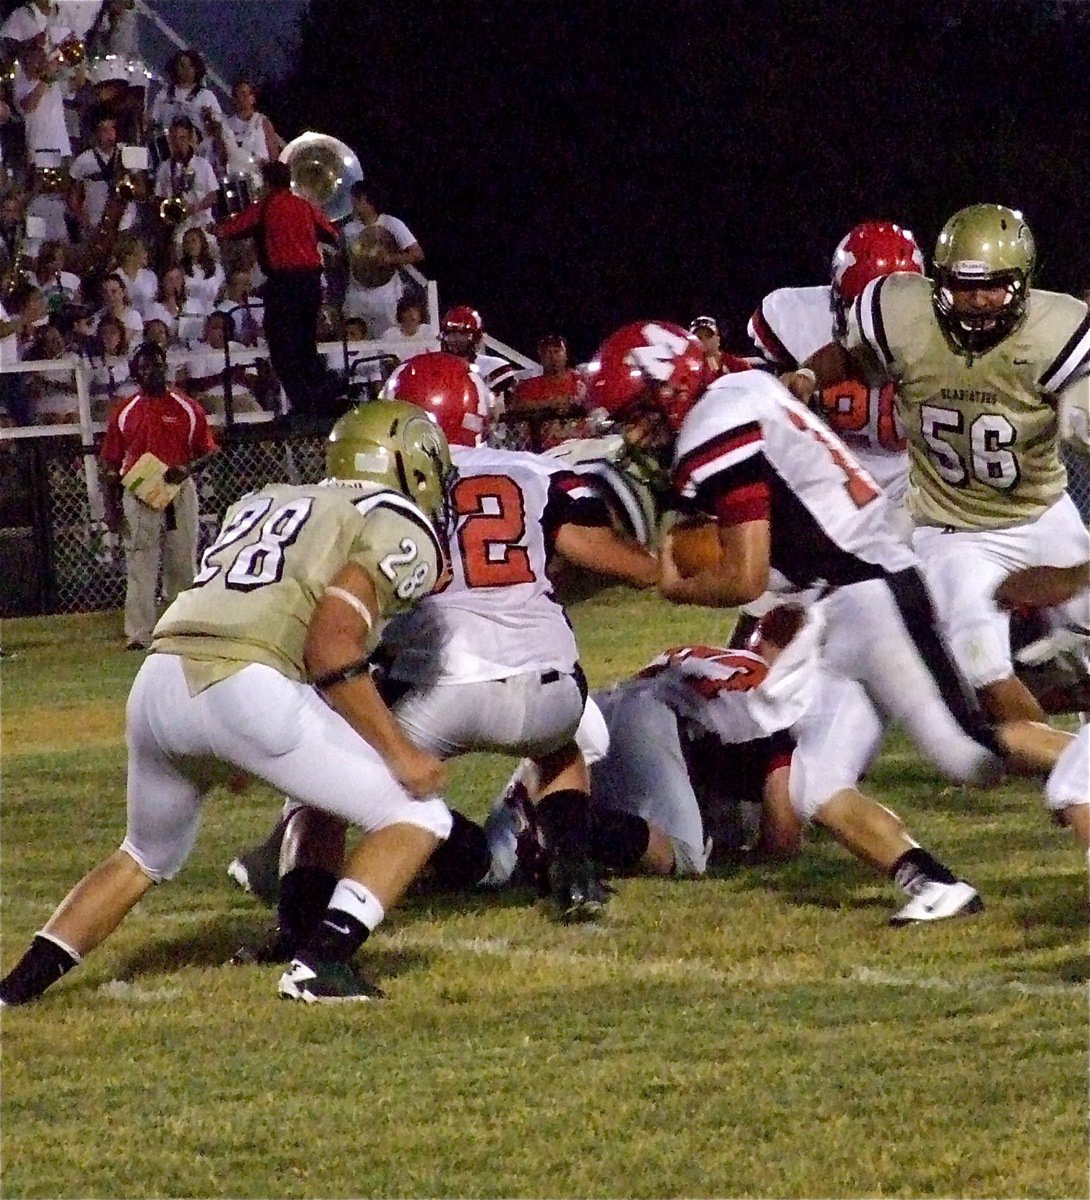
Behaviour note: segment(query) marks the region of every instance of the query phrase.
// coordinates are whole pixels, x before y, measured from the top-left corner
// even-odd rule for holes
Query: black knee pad
[[[491,853],[483,828],[457,811],[452,809],[452,829],[448,838],[433,854],[430,861],[435,881],[441,887],[459,890],[473,887],[483,879],[491,867]]]
[[[606,809],[593,811],[591,815],[592,843],[594,858],[608,868],[620,872],[630,871],[637,865],[647,851],[650,838],[650,828],[646,820],[634,814],[618,810]]]

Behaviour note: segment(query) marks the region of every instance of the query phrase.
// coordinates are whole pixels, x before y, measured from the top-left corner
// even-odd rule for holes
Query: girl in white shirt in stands
[[[190,227],[182,236],[180,263],[186,277],[186,291],[188,296],[206,303],[211,309],[225,281],[224,272],[205,232],[200,227]]]
[[[209,305],[188,295],[185,274],[180,266],[176,265],[166,269],[161,275],[159,289],[156,300],[149,309],[149,320],[158,319],[166,325],[172,346],[184,346],[200,338],[203,328],[203,319],[210,309]]]
[[[129,372],[129,341],[124,324],[112,315],[105,315],[99,325],[98,333],[101,345],[89,357],[90,372],[89,387],[92,422],[104,422],[113,403],[120,396],[129,394],[136,389]]]
[[[154,272],[148,268],[149,256],[147,246],[143,239],[131,233],[123,233],[118,240],[115,253],[116,271],[125,284],[132,306],[145,318],[156,297],[158,289],[158,280]]]

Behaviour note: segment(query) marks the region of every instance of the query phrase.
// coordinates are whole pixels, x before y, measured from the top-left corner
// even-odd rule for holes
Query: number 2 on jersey
[[[527,548],[518,544],[526,534],[525,500],[518,484],[508,477],[500,475],[482,475],[460,478],[454,486],[451,499],[458,520],[457,537],[465,584],[470,588],[500,587],[536,582]]]

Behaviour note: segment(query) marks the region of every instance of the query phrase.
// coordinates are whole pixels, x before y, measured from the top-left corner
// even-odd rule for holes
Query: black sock
[[[491,868],[491,854],[483,828],[456,810],[452,810],[453,823],[450,836],[434,853],[430,861],[436,883],[440,886],[456,890],[468,889],[479,883]]]
[[[890,869],[890,874],[896,883],[906,890],[910,890],[912,883],[922,878],[928,881],[949,884],[957,883],[957,877],[942,863],[921,847],[914,847],[899,857]]]
[[[618,810],[604,809],[591,813],[592,845],[594,859],[613,870],[623,872],[631,870],[640,862],[647,850],[650,838],[650,827],[646,820],[634,814]]]
[[[547,794],[538,801],[538,815],[546,846],[552,858],[572,861],[592,858],[590,807],[590,799],[587,793],[574,789],[566,789]]]
[[[47,937],[35,935],[30,946],[18,963],[0,982],[0,998],[6,1004],[15,1005],[25,1003],[36,998],[77,964],[78,960],[69,952]]]
[[[306,944],[324,915],[337,883],[337,876],[323,868],[311,866],[298,866],[289,871],[281,878],[278,905],[278,921],[283,945],[289,954]]]
[[[329,908],[301,951],[295,956],[316,971],[320,962],[347,962],[371,933],[362,922],[343,910]]]

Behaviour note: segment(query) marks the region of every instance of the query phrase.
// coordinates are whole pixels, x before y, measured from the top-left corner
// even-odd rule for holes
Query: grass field
[[[1070,837],[1050,826],[1035,788],[1018,784],[984,795],[949,789],[894,740],[871,779],[872,793],[901,812],[919,837],[977,884],[989,905],[980,917],[894,931],[885,924],[900,895],[822,836],[811,836],[802,860],[785,867],[722,873],[703,881],[621,881],[604,927],[560,928],[525,894],[456,901],[416,896],[390,917],[363,952],[391,999],[383,1005],[314,1008],[276,999],[277,969],[221,966],[239,941],[264,925],[265,912],[229,884],[224,868],[235,850],[264,834],[278,801],[264,789],[212,796],[196,851],[180,879],[155,891],[98,952],[33,1007],[5,1012],[2,1025],[2,1189],[4,1197],[875,1196],[1071,1197],[1087,1195],[1087,895],[1084,865]],[[139,657],[122,652],[118,615],[5,622],[2,705],[2,933],[5,970],[76,878],[120,842],[124,821],[123,703]],[[724,636],[725,618],[611,590],[572,609],[592,685],[625,676],[666,645]],[[458,763],[450,795],[478,815],[509,767],[494,758]]]

